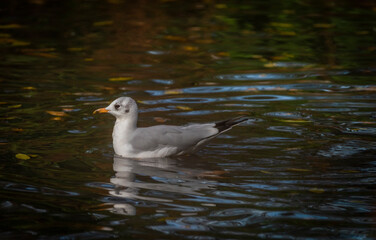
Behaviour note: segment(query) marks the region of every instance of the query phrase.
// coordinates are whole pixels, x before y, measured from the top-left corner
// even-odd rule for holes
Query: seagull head
[[[131,98],[129,97],[120,97],[112,102],[110,105],[105,108],[100,108],[94,111],[93,114],[98,113],[109,113],[116,117],[118,119],[123,119],[135,116],[137,116],[138,110],[136,102]]]

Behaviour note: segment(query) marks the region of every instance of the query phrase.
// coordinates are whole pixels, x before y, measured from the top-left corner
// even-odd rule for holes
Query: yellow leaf
[[[23,105],[21,104],[16,104],[18,105],[13,105],[7,107],[9,108],[19,108]]]
[[[185,106],[176,106],[176,108],[181,110],[188,111],[192,110],[192,108]]]
[[[113,4],[120,4],[124,2],[121,0],[107,0],[108,3]]]
[[[10,34],[4,33],[0,33],[0,38],[9,38],[12,36]]]
[[[293,168],[288,168],[290,169],[286,169],[289,171],[300,172],[308,172],[312,170],[307,169]]]
[[[262,170],[259,172],[266,174],[271,174],[271,172]]]
[[[113,21],[109,20],[108,21],[104,21],[94,22],[93,25],[96,26],[108,26],[113,24]]]
[[[263,59],[263,56],[261,55],[257,55],[253,54],[255,55],[251,55],[252,58],[257,59]]]
[[[7,25],[0,25],[0,29],[11,29],[22,28],[22,26],[18,24],[9,24]]]
[[[357,35],[367,35],[370,33],[367,31],[359,31],[355,32]]]
[[[12,117],[8,117],[0,118],[0,119],[5,120],[12,120],[18,118],[14,116],[10,116]]]
[[[56,111],[46,111],[47,113],[53,116],[58,116],[59,117],[66,116],[68,115],[64,112]]]
[[[227,52],[219,52],[218,51],[217,56],[224,57],[228,57],[230,54]]]
[[[359,173],[359,171],[355,170],[342,170],[341,173]]]
[[[38,157],[38,155],[36,154],[29,154],[29,156],[33,158]]]
[[[278,120],[282,122],[293,123],[307,123],[312,121],[301,119],[280,119]]]
[[[21,132],[25,130],[21,128],[20,128],[12,128],[11,130],[15,132]]]
[[[271,63],[268,63],[264,64],[264,67],[271,68],[276,66],[275,63],[269,62]]]
[[[214,40],[210,39],[199,39],[195,40],[196,43],[205,44],[210,44],[214,43]]]
[[[51,119],[51,120],[58,121],[62,120],[62,118],[60,117],[54,117],[52,118]]]
[[[71,52],[79,52],[84,50],[84,48],[80,47],[73,47],[66,49]]]
[[[24,49],[21,51],[25,53],[36,52],[53,52],[57,50],[54,48],[40,48],[38,49]]]
[[[167,90],[163,93],[166,94],[180,94],[184,92],[180,89],[169,89],[171,90]]]
[[[27,86],[29,87],[23,87],[23,89],[28,90],[36,90],[36,88],[31,86]]]
[[[313,193],[317,193],[320,194],[325,192],[325,190],[321,188],[312,188],[308,190]]]
[[[186,51],[197,51],[200,49],[198,47],[194,46],[185,46],[182,48]]]
[[[128,81],[133,79],[133,77],[116,77],[112,78],[109,78],[109,81]]]
[[[163,123],[167,121],[169,119],[160,117],[154,117],[154,120],[159,123]]]
[[[163,37],[167,40],[176,41],[182,41],[180,42],[186,41],[186,39],[180,36],[166,35],[168,36]]]
[[[321,23],[316,24],[312,25],[316,28],[332,28],[333,26],[333,24]]]
[[[280,31],[279,34],[283,36],[294,36],[297,34],[293,31]]]
[[[292,28],[293,26],[292,24],[288,23],[282,23],[276,22],[272,22],[271,25],[275,27],[288,28]]]
[[[15,157],[22,160],[27,160],[31,158],[28,156],[28,155],[20,153],[18,153],[18,155],[17,153]]]
[[[217,4],[214,6],[218,9],[223,9],[227,8],[227,5],[225,4]]]
[[[57,58],[57,55],[52,53],[38,52],[40,53],[36,52],[33,52],[35,53],[28,53],[26,54],[39,57],[50,58]]]
[[[13,40],[15,41],[12,41],[12,46],[27,46],[31,44],[30,42],[21,41],[17,40]]]

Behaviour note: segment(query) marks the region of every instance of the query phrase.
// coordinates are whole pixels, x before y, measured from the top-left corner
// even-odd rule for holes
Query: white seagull
[[[112,132],[114,150],[117,155],[128,158],[156,158],[174,156],[178,156],[194,152],[200,146],[220,134],[229,130],[233,127],[249,119],[250,118],[242,116],[214,123],[198,124],[191,124],[183,126],[164,125],[160,125],[142,128],[137,128],[138,112],[138,108],[136,103],[131,97],[120,97],[112,102],[109,106],[95,110],[93,113],[109,113],[116,117],[116,121]]]

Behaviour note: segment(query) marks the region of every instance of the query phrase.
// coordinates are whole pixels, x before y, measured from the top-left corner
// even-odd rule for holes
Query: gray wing
[[[132,137],[131,143],[133,148],[139,151],[149,151],[168,146],[169,147],[176,147],[179,152],[192,148],[204,140],[212,137],[219,133],[219,129],[215,128],[215,124],[211,123],[209,124],[196,124],[184,126],[174,126],[162,125],[144,128],[138,128]]]

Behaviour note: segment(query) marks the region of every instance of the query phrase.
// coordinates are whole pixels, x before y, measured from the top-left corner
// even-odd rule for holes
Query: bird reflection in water
[[[189,161],[189,158],[182,159],[162,158],[136,159],[126,158],[118,156],[114,156],[113,169],[116,175],[110,181],[116,187],[108,193],[120,200],[119,198],[130,200],[138,200],[171,206],[175,198],[181,199],[183,195],[195,196],[204,195],[200,190],[209,189],[215,189],[216,183],[215,179],[225,172],[221,171],[207,171],[196,169],[182,167],[178,166],[177,161]],[[129,203],[125,203],[121,200],[113,204],[112,212],[125,215],[136,215],[136,207]]]

